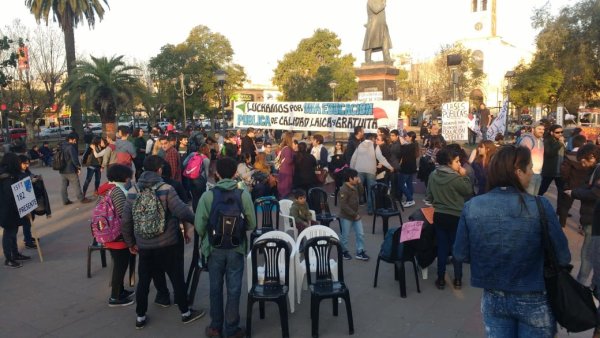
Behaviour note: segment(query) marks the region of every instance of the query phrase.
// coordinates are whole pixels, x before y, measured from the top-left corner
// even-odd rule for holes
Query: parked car
[[[96,136],[101,136],[102,134],[102,127],[98,126],[95,126],[88,129]]]
[[[13,129],[9,129],[9,133],[10,137],[9,136],[10,141],[13,141],[19,139],[26,138],[27,136],[27,132],[25,128],[11,128]],[[2,136],[0,136],[0,142],[4,142],[4,137]]]

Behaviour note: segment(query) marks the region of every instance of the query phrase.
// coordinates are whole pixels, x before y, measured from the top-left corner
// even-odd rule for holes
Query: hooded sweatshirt
[[[358,172],[366,173],[376,175],[377,165],[376,159],[375,148],[374,143],[370,140],[365,140],[359,144],[352,156],[350,163],[350,167],[354,169]]]
[[[164,232],[156,237],[149,239],[144,239],[135,234],[133,226],[134,224],[132,212],[132,208],[138,192],[145,188],[151,187],[164,180],[155,172],[146,171],[141,174],[136,186],[134,186],[129,190],[122,219],[122,235],[129,248],[137,243],[139,249],[153,249],[171,246],[177,244],[182,237],[179,225],[180,221],[183,222],[192,223],[194,219],[194,215],[190,207],[181,200],[173,187],[165,183],[160,186],[157,191],[157,196],[162,205],[165,209],[166,217],[166,223]]]
[[[202,195],[198,203],[195,218],[195,228],[202,240],[202,247],[201,249],[204,257],[208,258],[214,249],[210,244],[207,234],[207,228],[213,201],[213,191],[211,190]],[[256,217],[253,202],[250,193],[246,190],[244,190],[241,196],[243,209],[246,225],[246,231],[253,231],[256,227]],[[230,190],[237,189],[237,181],[230,179],[221,179],[216,185],[214,189],[221,188],[219,189]],[[233,250],[243,255],[246,255],[247,243],[245,240],[242,244]]]
[[[459,217],[461,214],[465,200],[473,194],[472,184],[467,176],[462,176],[450,167],[444,165],[439,167],[430,175],[427,187],[427,198],[432,204],[436,212],[452,215]]]

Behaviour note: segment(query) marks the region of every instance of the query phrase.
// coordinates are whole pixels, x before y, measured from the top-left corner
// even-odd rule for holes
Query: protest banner
[[[466,140],[468,139],[469,111],[468,112],[469,102],[450,102],[442,104],[442,135],[446,141],[455,141]]]
[[[420,239],[422,229],[424,222],[422,221],[410,221],[412,222],[407,222],[402,225],[400,240],[400,243],[407,241],[413,240]]]
[[[31,212],[36,209],[38,205],[33,188],[32,182],[30,177],[27,177],[15,183],[11,185],[11,186],[19,214],[20,217],[23,217]]]
[[[498,116],[496,116],[488,128],[487,133],[487,139],[493,141],[498,134],[504,135],[506,128],[506,119],[508,112],[508,101],[509,100],[505,99],[501,109],[500,110]]]
[[[399,101],[375,101],[373,102],[234,102],[234,127],[243,129],[251,127],[256,128],[266,128],[270,129],[323,131],[340,132],[353,132],[355,126],[362,126],[366,132],[375,133],[378,127],[386,127],[391,130],[397,128]]]

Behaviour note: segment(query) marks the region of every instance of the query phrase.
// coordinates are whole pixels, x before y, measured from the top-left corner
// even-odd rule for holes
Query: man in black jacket
[[[364,131],[363,127],[358,126],[354,128],[354,133],[349,137],[344,155],[347,164],[350,164],[350,162],[355,151],[358,146],[363,139],[364,135]]]
[[[242,138],[241,143],[241,155],[244,156],[244,154],[250,154],[252,158],[252,163],[254,163],[256,155],[256,150],[257,150],[255,142],[255,132],[254,128],[248,128],[246,132],[246,135]]]
[[[82,203],[88,203],[92,201],[84,197],[82,193],[79,177],[81,167],[77,145],[77,134],[71,133],[66,137],[66,141],[61,146],[61,151],[62,151],[65,164],[62,170],[59,171],[62,179],[61,197],[64,205],[68,205],[74,203],[68,199],[68,188],[71,184],[76,192],[77,199]]]

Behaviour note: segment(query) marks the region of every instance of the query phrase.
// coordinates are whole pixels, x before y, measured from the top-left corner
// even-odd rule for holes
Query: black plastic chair
[[[254,245],[252,251],[252,286],[248,292],[247,311],[246,336],[251,337],[252,311],[254,302],[259,301],[260,318],[264,320],[265,314],[264,301],[270,301],[278,304],[283,337],[289,337],[287,302],[287,297],[289,290],[289,277],[291,249],[289,243],[282,239],[270,238],[258,240]],[[258,258],[261,254],[264,259],[264,282],[259,285],[258,278]],[[280,279],[280,257],[283,252],[285,274],[283,284]]]
[[[107,249],[100,243],[96,242],[95,238],[92,243],[88,246],[87,253],[87,278],[91,278],[92,277],[91,272],[91,255],[93,251],[100,251],[100,253],[102,268],[104,268],[107,266],[106,259],[106,251]]]
[[[338,315],[338,297],[345,300],[349,329],[349,334],[354,334],[354,329],[349,290],[344,281],[343,268],[342,247],[338,240],[332,237],[314,237],[306,242],[302,250],[305,258],[306,271],[311,272],[310,268],[311,260],[315,260],[316,266],[315,279],[312,278],[312,273],[307,273],[307,280],[311,296],[311,317],[312,337],[318,337],[319,317],[319,309],[321,300],[326,299],[332,299],[334,317]],[[334,281],[332,277],[332,272],[330,266],[330,262],[331,251],[334,247],[337,253],[338,280]],[[314,255],[308,254],[312,251]]]
[[[278,200],[273,196],[267,196],[259,198],[254,201],[255,211],[257,218],[257,227],[250,235],[250,249],[252,249],[253,242],[264,233],[273,230],[279,230],[279,222],[280,206]]]
[[[324,189],[317,187],[309,189],[307,196],[307,201],[310,209],[315,211],[317,223],[330,227],[330,223],[337,220],[339,224],[339,217],[335,214],[331,213],[328,203],[328,193]]]
[[[399,281],[400,292],[401,298],[406,298],[406,277],[404,263],[407,262],[412,262],[414,271],[417,288],[417,292],[420,293],[420,288],[416,258],[414,249],[408,244],[410,242],[404,242],[402,253],[399,257],[398,252],[399,242],[401,234],[401,227],[398,227],[395,231],[393,235],[391,251],[391,257],[384,257],[381,252],[378,256],[376,266],[373,288],[377,288],[378,274],[380,261],[385,261],[383,262],[394,264],[394,273],[395,279]]]
[[[374,206],[373,224],[372,229],[372,234],[376,233],[375,232],[375,226],[378,215],[382,218],[383,224],[383,237],[387,233],[389,222],[390,217],[398,216],[400,221],[400,225],[403,225],[402,219],[401,212],[398,208],[395,200],[390,196],[389,191],[388,185],[381,183],[377,183],[372,186],[371,190]]]

